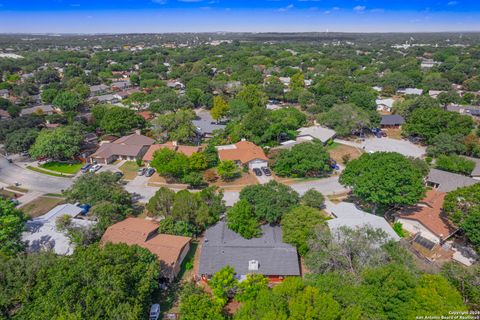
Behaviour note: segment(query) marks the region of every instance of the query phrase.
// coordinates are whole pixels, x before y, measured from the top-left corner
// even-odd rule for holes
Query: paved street
[[[365,139],[366,140],[362,142],[356,142],[343,140],[339,139],[335,139],[335,142],[355,147],[362,149],[367,152],[377,152],[381,151],[390,152],[396,152],[402,154],[406,156],[416,157],[420,157],[424,155],[426,151],[425,148],[412,143],[406,140],[400,140],[388,138],[379,138],[374,137]]]
[[[16,163],[10,164],[4,157],[0,157],[0,181],[7,184],[12,185],[18,182],[22,188],[25,188],[32,191],[37,191],[45,193],[58,193],[70,187],[72,183],[72,179],[51,176],[35,172],[20,166]]]

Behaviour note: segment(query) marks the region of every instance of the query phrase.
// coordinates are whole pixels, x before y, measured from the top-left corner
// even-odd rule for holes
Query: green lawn
[[[77,163],[71,164],[59,162],[55,162],[51,161],[53,162],[48,162],[40,166],[41,168],[49,170],[67,174],[75,174],[80,170],[83,165],[83,163]]]
[[[58,174],[53,172],[44,170],[40,168],[31,166],[27,166],[26,168],[30,170],[44,174],[45,174],[53,176],[66,178],[70,178],[73,176],[67,175],[69,176],[59,173]]]
[[[137,172],[139,168],[139,166],[133,161],[126,161],[123,165],[119,167],[119,170],[123,172],[124,176],[123,178],[126,180],[132,180],[137,176]]]

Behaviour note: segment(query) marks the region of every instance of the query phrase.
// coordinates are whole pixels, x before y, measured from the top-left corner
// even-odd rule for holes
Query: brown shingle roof
[[[218,156],[221,161],[230,160],[235,161],[239,161],[243,164],[246,164],[251,161],[257,159],[268,161],[268,159],[265,154],[262,148],[249,141],[241,141],[235,144],[234,143],[234,148],[229,148],[223,149],[220,147],[218,151]]]
[[[181,254],[184,247],[189,243],[191,239],[187,237],[163,234],[157,234],[158,224],[152,221],[139,218],[128,218],[109,227],[104,234],[101,240],[101,244],[112,243],[124,243],[130,245],[137,245],[146,249],[157,256],[159,260],[168,266],[173,267],[177,262]]]
[[[458,230],[448,219],[442,209],[444,200],[446,193],[433,190],[428,190],[425,198],[420,203],[420,204],[412,208],[404,210],[398,217],[404,219],[414,220],[419,222],[429,230],[443,240],[446,239]]]
[[[113,143],[117,144],[134,145],[140,145],[142,146],[154,144],[155,140],[145,136],[138,134],[130,134],[132,135],[124,136],[114,141]]]

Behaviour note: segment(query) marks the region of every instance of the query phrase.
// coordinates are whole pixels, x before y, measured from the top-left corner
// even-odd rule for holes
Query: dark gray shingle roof
[[[480,180],[476,180],[469,177],[458,174],[452,173],[446,171],[435,169],[431,169],[427,177],[427,181],[431,183],[439,184],[438,191],[443,192],[449,192],[457,189],[463,187],[469,186],[480,182]]]
[[[385,115],[383,116],[382,116],[380,124],[383,125],[401,125],[405,123],[405,119],[402,116],[398,115]]]
[[[296,249],[292,246],[282,242],[282,232],[279,226],[262,225],[262,238],[245,239],[238,234],[228,229],[224,221],[220,222],[209,228],[206,232],[200,257],[199,274],[213,274],[223,267],[229,265],[233,267],[238,275],[244,275],[255,272],[248,270],[248,265],[250,260],[257,260],[259,263],[258,273],[265,275],[300,275],[299,261]]]

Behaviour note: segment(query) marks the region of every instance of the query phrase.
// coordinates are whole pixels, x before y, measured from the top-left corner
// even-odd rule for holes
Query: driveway
[[[382,151],[387,152],[396,152],[406,156],[415,157],[422,157],[426,152],[426,148],[414,144],[407,140],[400,140],[382,137],[382,138],[371,137],[362,142],[347,141],[339,139],[335,139],[336,142],[347,145],[355,147],[362,149],[367,152],[378,152]]]
[[[17,183],[22,187],[32,191],[36,191],[44,193],[58,193],[69,188],[72,184],[72,179],[57,177],[35,172],[25,168],[22,163],[9,163],[4,157],[0,157],[0,181],[10,185]]]

